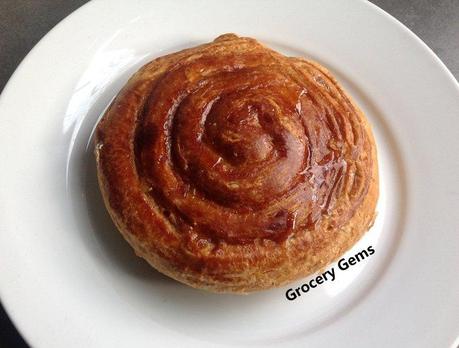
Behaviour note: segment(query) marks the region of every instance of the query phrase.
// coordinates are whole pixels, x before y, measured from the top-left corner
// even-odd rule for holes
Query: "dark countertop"
[[[87,0],[0,0],[0,92],[18,65],[32,47],[53,27],[61,20],[80,6],[87,2]],[[430,46],[455,76],[459,80],[459,0],[439,0],[435,1],[425,0],[373,0],[371,1],[401,21]],[[0,304],[0,347],[11,347],[20,348],[28,346],[17,332]]]

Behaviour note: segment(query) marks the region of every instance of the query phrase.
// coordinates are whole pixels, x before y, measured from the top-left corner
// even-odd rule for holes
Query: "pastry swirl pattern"
[[[287,57],[265,47],[253,39],[226,34],[207,44],[155,59],[137,72],[115,99],[97,127],[96,142],[99,181],[107,207],[115,223],[137,253],[162,272],[190,285],[215,291],[246,292],[277,286],[317,270],[336,258],[356,241],[369,227],[373,220],[377,194],[377,171],[375,147],[369,127],[362,113],[327,71],[317,63],[300,58]]]

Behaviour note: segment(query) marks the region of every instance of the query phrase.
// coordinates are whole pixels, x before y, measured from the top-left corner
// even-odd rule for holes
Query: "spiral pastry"
[[[328,71],[315,62],[284,56],[251,39],[225,33],[210,43],[154,59],[135,73],[115,99],[97,126],[95,147],[99,182],[106,206],[118,228],[137,253],[159,271],[191,286],[219,292],[245,293],[281,285],[317,271],[336,259],[354,244],[373,223],[378,192],[377,158],[373,136],[364,115],[345,93]]]

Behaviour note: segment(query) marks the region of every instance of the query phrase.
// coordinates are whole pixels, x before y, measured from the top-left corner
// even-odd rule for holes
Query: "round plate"
[[[12,77],[0,99],[0,181],[0,294],[4,305],[27,341],[35,347],[183,347],[278,345],[289,347],[388,347],[449,347],[457,340],[459,316],[459,255],[458,212],[459,88],[457,82],[430,49],[400,23],[370,3],[361,1],[263,1],[131,1],[117,2],[102,0],[88,3],[57,26],[30,53]],[[336,275],[307,292],[300,291],[314,276],[281,288],[246,296],[212,294],[189,288],[156,272],[134,254],[116,230],[106,212],[97,186],[92,138],[93,129],[107,105],[135,70],[152,58],[211,40],[227,31],[253,37],[286,54],[309,57],[329,68],[364,110],[376,134],[380,166],[381,193],[375,225],[341,262],[325,268]],[[371,246],[375,252],[354,262],[348,260]]]

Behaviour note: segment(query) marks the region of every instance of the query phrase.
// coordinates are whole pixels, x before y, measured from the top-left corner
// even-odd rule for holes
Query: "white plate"
[[[459,233],[459,190],[457,186],[459,175],[459,90],[457,82],[434,54],[404,26],[370,3],[359,1],[228,1],[100,1],[88,3],[57,26],[33,49],[10,80],[0,100],[0,196],[0,294],[5,307],[29,343],[36,347],[209,347],[239,345],[281,345],[287,347],[452,347],[459,334]],[[348,258],[372,244],[376,254],[345,271],[336,269],[336,281],[327,282],[291,302],[285,298],[286,287],[249,296],[215,295],[191,289],[159,274],[137,258],[115,230],[103,206],[96,182],[91,139],[92,130],[103,110],[131,74],[148,59],[211,40],[226,31],[254,37],[287,54],[310,57],[329,67],[363,108],[375,130],[380,159],[381,189],[378,218],[373,229],[347,254]],[[290,285],[297,288],[305,281]]]

